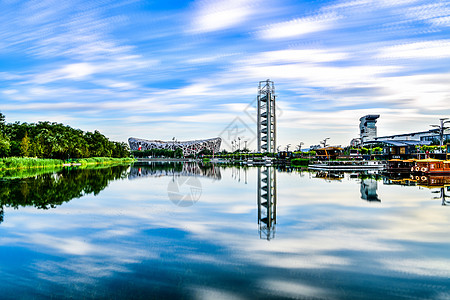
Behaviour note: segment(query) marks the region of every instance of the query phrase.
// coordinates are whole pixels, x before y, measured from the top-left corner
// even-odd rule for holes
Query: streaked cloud
[[[160,4],[142,5],[135,1],[102,3],[79,0],[58,4],[53,0],[38,2],[2,2],[0,19],[1,87],[1,110],[9,122],[34,120],[36,114],[58,121],[59,116],[89,130],[104,129],[123,141],[141,131],[145,138],[169,139],[176,135],[192,138],[201,138],[223,130],[235,117],[245,114],[239,107],[245,109],[256,97],[258,81],[269,78],[275,81],[279,104],[283,103],[285,115],[279,117],[279,144],[293,143],[290,139],[301,139],[307,144],[317,144],[313,137],[333,133],[336,143],[346,145],[351,135],[357,135],[357,113],[382,113],[378,124],[383,127],[382,120],[402,130],[424,130],[432,120],[450,115],[448,87],[450,55],[448,2],[429,3],[423,0],[378,1],[370,0],[336,1],[332,3],[279,1],[275,2],[235,0],[231,1],[201,0],[189,4],[165,5]],[[148,136],[150,119],[159,136]],[[330,115],[325,125],[311,118]],[[108,120],[115,120],[111,128],[122,125],[121,130],[108,130]],[[289,129],[289,121],[297,130]],[[355,122],[348,118],[353,113]],[[142,120],[136,124],[129,120]],[[195,124],[203,124],[195,130]]]
[[[327,30],[333,28],[336,24],[336,22],[340,17],[334,13],[329,14],[323,14],[315,16],[303,18],[298,18],[291,20],[283,22],[277,23],[272,24],[263,29],[258,32],[258,37],[262,39],[271,39],[290,38],[312,33]]]
[[[226,29],[232,27],[236,26],[244,22],[251,15],[255,13],[255,5],[260,1],[234,0],[199,0],[194,5],[195,12],[192,19],[191,30],[194,32],[208,32]]]

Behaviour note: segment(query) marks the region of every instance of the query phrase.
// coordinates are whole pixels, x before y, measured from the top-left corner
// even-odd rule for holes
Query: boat
[[[411,172],[423,174],[450,174],[450,160],[441,160],[428,158],[428,159],[417,160],[415,163],[415,166],[411,167]]]
[[[354,171],[377,170],[384,170],[386,166],[385,162],[379,161],[366,161],[330,161],[322,163],[308,165],[308,168],[314,170],[324,170],[345,171]]]
[[[415,166],[416,159],[399,160],[401,159],[392,159],[387,161],[386,168],[386,172],[389,173],[410,173],[412,167],[416,167]]]

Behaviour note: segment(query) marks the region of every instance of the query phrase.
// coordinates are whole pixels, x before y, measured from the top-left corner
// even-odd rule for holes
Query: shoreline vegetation
[[[48,168],[47,170],[52,168],[106,164],[110,164],[127,163],[137,161],[131,155],[129,147],[126,143],[112,141],[98,131],[91,132],[73,128],[67,125],[54,122],[22,123],[18,122],[12,123],[6,123],[4,115],[0,111],[0,178],[9,170],[38,169]]]
[[[107,164],[124,163],[133,162],[137,160],[131,157],[123,158],[101,157],[97,157],[74,159],[67,160],[55,159],[38,158],[22,157],[8,157],[6,158],[0,158],[0,170],[2,171],[6,170],[25,169],[48,168],[56,167],[73,166],[81,166],[101,164]]]

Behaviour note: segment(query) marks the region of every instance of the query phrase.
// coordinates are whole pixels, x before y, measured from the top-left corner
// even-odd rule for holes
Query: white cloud
[[[322,62],[329,62],[341,60],[348,58],[349,54],[344,52],[334,51],[330,49],[327,50],[323,49],[284,49],[273,51],[263,52],[251,58],[247,63],[261,63],[267,64],[285,62],[291,63],[298,62],[305,62],[309,63]]]
[[[192,32],[210,32],[229,28],[238,25],[246,20],[249,16],[255,12],[253,5],[259,1],[237,0],[200,0],[195,4],[196,12],[193,16],[191,28]]]
[[[295,37],[315,32],[327,30],[333,28],[340,17],[333,13],[323,14],[311,17],[301,18],[297,18],[286,22],[276,23],[269,25],[265,28],[261,30],[257,33],[258,37],[262,39],[275,39]]]
[[[435,40],[433,41],[424,41],[420,42],[408,43],[386,47],[380,49],[377,58],[402,59],[439,59],[446,58],[450,57],[450,40]]]
[[[84,79],[88,76],[94,73],[96,69],[95,68],[92,64],[86,63],[76,63],[74,64],[69,64],[62,68],[60,72],[63,77],[64,78],[80,80],[80,79]]]

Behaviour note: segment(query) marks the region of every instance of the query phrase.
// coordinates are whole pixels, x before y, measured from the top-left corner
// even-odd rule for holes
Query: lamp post
[[[438,128],[439,132],[440,141],[440,145],[441,147],[443,146],[443,142],[444,130],[449,128],[450,127],[445,127],[444,124],[449,123],[450,123],[450,120],[447,120],[450,118],[440,118],[440,125],[431,125],[429,126]]]
[[[290,151],[289,150],[289,146],[290,148],[291,144],[287,144],[286,147],[286,152]]]
[[[241,139],[242,138],[238,137],[238,143],[239,141],[238,145],[239,159],[240,160],[241,160],[241,156],[240,143]]]

